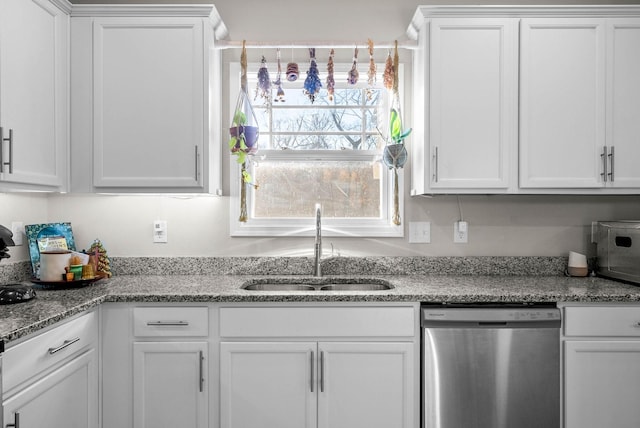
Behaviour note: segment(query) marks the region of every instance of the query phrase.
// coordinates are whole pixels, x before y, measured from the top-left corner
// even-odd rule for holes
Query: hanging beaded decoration
[[[281,76],[282,72],[281,61],[280,48],[277,48],[277,71],[276,80],[272,83],[277,87],[276,96],[274,101],[279,102],[285,102],[285,94],[281,84]]]
[[[352,67],[348,73],[348,77],[347,80],[349,84],[354,85],[358,82],[359,74],[358,70],[357,69],[357,61],[358,49],[356,46],[354,53],[353,62]]]
[[[393,61],[391,55],[391,51],[389,50],[387,58],[385,64],[385,68],[383,76],[383,83],[385,88],[389,90],[393,89],[395,77]]]
[[[327,77],[326,81],[328,96],[329,101],[333,101],[333,98],[335,90],[334,67],[334,56],[335,52],[334,49],[330,49],[329,59],[327,65]]]
[[[271,97],[271,82],[268,70],[266,64],[266,60],[264,56],[262,56],[261,65],[258,71],[257,78],[258,80],[256,90],[256,94],[254,100],[259,96],[264,99],[266,103],[270,103]]]
[[[367,99],[371,100],[373,96],[374,91],[373,89],[376,83],[377,77],[376,78],[377,70],[376,65],[374,59],[373,53],[374,49],[374,44],[372,40],[368,38],[368,47],[370,62],[369,60],[368,79],[368,87],[366,91]]]
[[[322,86],[319,76],[315,55],[315,48],[309,48],[310,62],[310,66],[307,72],[307,76],[304,83],[304,92],[309,98],[312,104],[315,100],[316,96]]]

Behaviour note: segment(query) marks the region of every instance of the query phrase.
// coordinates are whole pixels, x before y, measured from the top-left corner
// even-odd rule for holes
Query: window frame
[[[393,171],[383,165],[381,159],[382,150],[299,150],[293,151],[260,149],[256,155],[258,159],[262,156],[267,156],[269,160],[293,160],[301,162],[309,162],[321,160],[364,161],[379,162],[381,166],[380,170],[381,188],[380,202],[381,218],[322,218],[322,236],[343,237],[405,237],[403,224],[395,225],[392,220],[394,212],[393,195]],[[240,166],[233,157],[229,156],[230,202],[230,236],[235,237],[263,236],[268,237],[305,237],[314,236],[315,232],[314,211],[310,210],[308,217],[275,218],[250,218],[245,222],[240,222]],[[233,111],[240,88],[240,64],[232,61],[229,65],[229,112]],[[402,218],[404,211],[404,169],[398,169],[399,209]],[[251,195],[255,190],[247,186],[247,212],[251,214],[253,199]],[[259,64],[250,64],[249,69],[258,69]],[[301,70],[300,79],[304,78],[305,72]],[[398,74],[403,75],[402,64]],[[341,68],[336,63],[336,71]],[[402,78],[398,84],[401,89]],[[249,165],[250,171],[254,165]]]

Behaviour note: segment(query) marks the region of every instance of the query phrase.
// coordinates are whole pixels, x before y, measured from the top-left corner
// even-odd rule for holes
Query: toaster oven
[[[632,282],[640,285],[640,220],[636,221],[597,221],[593,239],[597,246],[597,260],[596,273],[601,276]]]

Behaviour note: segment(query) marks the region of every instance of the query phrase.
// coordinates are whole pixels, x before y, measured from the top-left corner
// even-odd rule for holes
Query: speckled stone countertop
[[[261,269],[256,269],[256,275],[238,275],[200,269],[185,270],[196,274],[186,274],[165,268],[158,268],[157,263],[164,265],[165,260],[157,259],[150,268],[133,273],[124,268],[115,277],[80,288],[36,288],[37,298],[25,303],[0,306],[0,339],[11,342],[68,317],[107,302],[158,302],[162,303],[201,302],[451,302],[465,303],[486,302],[640,302],[640,287],[597,277],[573,278],[562,276],[556,271],[563,264],[544,258],[547,268],[552,265],[555,275],[544,270],[542,275],[517,268],[511,269],[519,275],[491,274],[494,270],[461,260],[448,261],[444,264],[458,264],[458,269],[444,269],[444,274],[407,269],[403,273],[391,268],[384,275],[382,266],[389,264],[389,259],[364,262],[365,267],[345,275],[326,268],[327,282],[334,274],[360,281],[381,277],[393,286],[391,290],[373,291],[252,291],[241,289],[246,281],[266,278],[275,281],[304,281],[312,279],[308,274],[291,275],[291,270],[271,269],[266,276]],[[289,264],[307,269],[306,263],[290,260]],[[253,260],[261,264],[265,260]],[[491,258],[490,265],[497,261]]]

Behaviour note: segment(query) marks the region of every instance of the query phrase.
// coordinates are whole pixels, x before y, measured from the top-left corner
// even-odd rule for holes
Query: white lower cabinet
[[[179,427],[206,428],[208,420],[208,387],[204,387],[207,378],[205,361],[208,361],[207,342],[135,342],[133,346],[133,400],[134,426],[142,428]]]
[[[4,355],[2,385],[3,427],[28,428],[95,428],[99,427],[98,410],[98,353],[96,345],[98,334],[97,314],[93,311],[67,322],[63,322],[44,332],[28,338],[20,343],[10,347]]]
[[[220,319],[220,421],[223,428],[240,428],[257,426],[287,428],[350,428],[354,427],[381,428],[417,428],[419,421],[418,388],[419,384],[418,351],[414,307],[329,306],[323,307],[296,307],[283,305],[279,307],[222,307]],[[375,325],[373,315],[384,324],[384,334]]]
[[[413,369],[413,345],[408,343],[322,342],[222,342],[221,347],[221,427],[238,428],[256,426],[270,426],[282,428],[309,428],[314,427],[329,428],[363,426],[372,428],[407,427],[412,419],[410,398]]]
[[[96,373],[97,356],[95,350],[92,349],[72,360],[53,372],[45,376],[4,402],[4,427],[29,428],[84,428],[97,427],[97,397],[98,387]]]
[[[102,375],[102,428],[161,428],[168,427],[195,428],[210,428],[209,408],[210,404],[209,393],[215,388],[210,384],[209,329],[208,325],[210,306],[176,305],[104,304],[102,308],[102,340],[103,352]]]
[[[600,428],[605,427],[628,428],[637,428],[640,420],[640,407],[637,400],[640,395],[640,305],[625,305],[605,306],[594,305],[592,306],[566,307],[564,313],[564,332],[563,341],[564,363],[564,428]]]
[[[316,397],[316,374],[317,358],[316,343],[310,342],[243,342],[239,343],[223,342],[220,347],[221,413],[221,426],[226,428],[247,427],[309,428],[316,427],[317,402]]]

